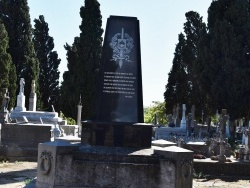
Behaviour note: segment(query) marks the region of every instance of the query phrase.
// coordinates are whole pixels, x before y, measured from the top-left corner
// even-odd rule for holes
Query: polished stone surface
[[[101,146],[116,146],[120,147],[141,148],[150,148],[151,146],[152,130],[152,125],[146,124],[140,124],[118,123],[113,123],[93,122],[83,122],[83,126],[82,130],[81,139],[82,144],[87,144]]]
[[[103,48],[103,52],[101,66],[99,74],[98,87],[98,97],[96,107],[95,120],[99,121],[116,122],[131,122],[129,123],[143,122],[143,108],[142,89],[141,66],[140,46],[139,25],[139,21],[134,17],[111,16],[107,22],[106,30]]]

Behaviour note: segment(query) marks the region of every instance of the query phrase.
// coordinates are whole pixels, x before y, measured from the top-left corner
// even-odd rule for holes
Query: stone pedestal
[[[57,142],[44,143],[39,144],[37,173],[36,188],[65,188],[88,187],[131,187],[135,188],[139,187],[176,188],[192,188],[193,158],[193,152],[174,146],[163,148],[157,147],[157,149],[152,148],[139,150],[130,148],[106,147],[84,145],[72,144],[57,141]]]
[[[15,110],[10,112],[10,118],[14,120],[15,119],[18,123],[23,122],[23,117],[25,116],[27,119],[29,123],[40,124],[42,120],[42,124],[55,124],[53,125],[59,124],[62,120],[62,118],[58,117],[58,113],[57,112],[53,112],[37,111],[19,111]]]
[[[138,124],[126,123],[118,123],[112,122],[108,123],[100,122],[90,122],[84,121],[82,124],[82,129],[81,140],[82,144],[88,144],[96,146],[114,146],[118,147],[141,148],[150,148],[151,146],[152,130],[152,125],[150,124],[136,123]]]
[[[187,125],[185,113],[186,111],[186,106],[184,103],[182,106],[182,118],[180,127],[182,128],[186,128],[186,123]]]
[[[17,106],[15,108],[16,111],[26,111],[25,104],[25,97],[23,93],[19,93],[19,95],[17,97]]]
[[[29,111],[36,111],[37,96],[36,93],[30,93],[29,102]]]

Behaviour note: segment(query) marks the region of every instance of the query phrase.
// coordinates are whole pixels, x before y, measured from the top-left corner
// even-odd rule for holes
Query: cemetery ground
[[[14,162],[2,161],[0,163],[0,188],[20,188],[22,187],[31,188],[36,186],[34,184],[30,184],[31,180],[35,178],[36,176],[37,163],[35,162],[28,162],[18,161]],[[201,174],[196,174],[193,180],[193,188],[207,188],[211,187],[230,188],[250,188],[250,177],[240,177],[230,176],[225,177],[221,176],[208,176]]]

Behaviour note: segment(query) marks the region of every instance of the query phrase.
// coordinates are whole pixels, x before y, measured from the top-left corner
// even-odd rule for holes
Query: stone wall
[[[43,142],[47,142],[51,140],[51,125],[44,125],[24,124],[4,124],[3,126],[2,124],[1,135],[1,143],[3,146],[14,147],[29,147],[38,148],[38,144]]]

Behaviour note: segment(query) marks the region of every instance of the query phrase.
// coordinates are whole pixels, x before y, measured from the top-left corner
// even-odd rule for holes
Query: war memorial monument
[[[174,188],[192,188],[193,152],[185,149],[174,146],[164,147],[151,146],[152,129],[152,125],[144,124],[143,119],[142,84],[141,75],[140,39],[139,30],[139,22],[136,17],[109,16],[107,23],[104,41],[101,66],[97,89],[95,118],[91,120],[83,120],[82,125],[81,143],[74,144],[64,141],[60,141],[48,142],[39,144],[38,151],[38,160],[36,188],[52,188],[100,187],[154,187],[161,188],[165,187]]]

